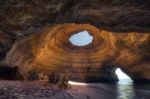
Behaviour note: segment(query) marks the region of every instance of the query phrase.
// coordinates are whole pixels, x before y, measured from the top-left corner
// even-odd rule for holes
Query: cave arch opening
[[[80,47],[88,45],[92,43],[93,41],[93,36],[88,33],[90,32],[86,31],[80,31],[82,32],[78,32],[72,35],[69,39],[69,41],[72,45]]]
[[[116,82],[118,86],[123,85],[133,85],[133,81],[130,76],[129,76],[124,72],[120,69],[122,68],[116,68],[112,69],[114,71],[112,72],[116,74],[118,78],[118,82]],[[78,82],[72,81],[67,82],[72,85],[88,85],[91,83]],[[101,83],[100,81],[99,83]],[[106,83],[107,83],[107,82],[106,81]],[[110,81],[110,83],[111,83],[111,82]]]
[[[132,84],[133,82],[133,81],[130,76],[129,76],[124,72],[120,69],[122,68],[116,68],[115,73],[117,75],[118,79],[118,84]]]

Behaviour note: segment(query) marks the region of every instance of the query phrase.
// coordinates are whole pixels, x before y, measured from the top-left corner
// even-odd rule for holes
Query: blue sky
[[[90,36],[88,32],[87,31],[84,31],[77,33],[70,37],[69,41],[74,45],[79,46],[83,46],[87,45],[91,43],[93,39],[93,36]]]
[[[119,68],[117,68],[115,73],[117,74],[119,80],[120,79],[132,79],[127,75]]]

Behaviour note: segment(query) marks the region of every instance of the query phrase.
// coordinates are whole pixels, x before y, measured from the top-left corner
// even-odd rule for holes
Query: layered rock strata
[[[49,76],[53,75],[57,79],[63,79],[65,76],[65,79],[70,80],[90,82],[94,81],[113,81],[117,80],[115,73],[115,69],[118,67],[122,68],[124,72],[128,74],[132,79],[150,79],[150,75],[149,60],[150,50],[149,46],[150,42],[150,33],[139,33],[135,32],[125,33],[118,33],[105,31],[88,24],[57,24],[46,28],[40,33],[35,34],[24,38],[24,39],[19,40],[15,43],[10,51],[7,55],[6,60],[9,66],[18,67],[20,73],[25,79],[29,78],[31,73],[43,73]],[[69,38],[74,34],[81,31],[85,31],[85,30],[89,32],[93,37],[93,42],[88,45],[80,47],[72,45],[69,41]]]

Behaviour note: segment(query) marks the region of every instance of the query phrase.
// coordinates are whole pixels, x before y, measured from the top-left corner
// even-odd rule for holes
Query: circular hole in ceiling
[[[90,35],[88,31],[83,31],[76,33],[72,35],[69,39],[69,41],[70,41],[72,45],[77,46],[81,46],[79,47],[89,45],[91,42],[92,44],[93,38],[94,37]]]

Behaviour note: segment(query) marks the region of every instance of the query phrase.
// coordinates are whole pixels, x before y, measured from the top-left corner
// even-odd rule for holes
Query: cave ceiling
[[[51,71],[56,71],[63,74],[68,75],[70,79],[76,80],[87,81],[91,81],[92,77],[95,80],[105,78],[111,80],[116,79],[116,75],[112,72],[114,68],[119,67],[123,69],[132,79],[150,79],[150,33],[150,1],[148,0],[81,0],[18,0],[1,0],[0,3],[0,44],[0,56],[2,53],[1,59],[4,59],[6,63],[10,66],[15,67],[19,67],[19,72],[23,75],[24,79],[27,79],[30,71],[39,72],[43,72],[47,74]],[[88,45],[83,47],[79,47],[71,45],[68,41],[69,37],[75,33],[84,30],[88,31],[94,38],[92,43]],[[74,72],[71,75],[70,72]]]
[[[17,1],[19,0],[1,0],[0,3],[0,29],[6,33],[10,34],[19,35],[29,33],[40,30],[38,29],[47,25],[48,25],[60,23],[60,24],[67,23],[88,23],[93,25],[99,28],[111,31],[140,31],[149,32],[150,30],[149,28],[150,24],[150,1],[148,0],[128,0],[124,1],[120,0],[73,0],[45,0],[43,3],[43,0],[23,0]]]

